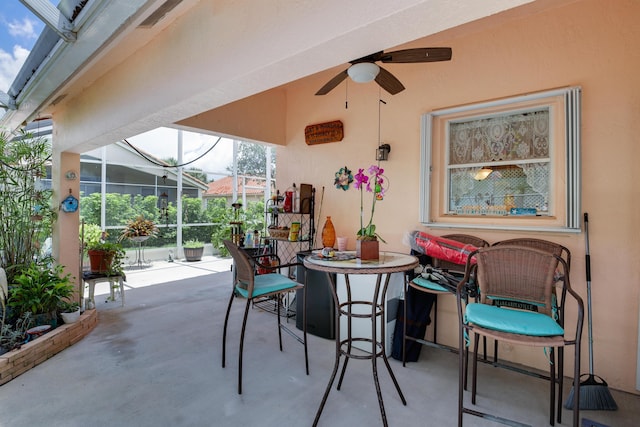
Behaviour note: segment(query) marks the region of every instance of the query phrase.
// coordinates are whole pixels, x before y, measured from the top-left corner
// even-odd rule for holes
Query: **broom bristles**
[[[580,393],[579,410],[617,410],[618,407],[608,388],[607,382],[601,378],[594,375],[589,375],[587,379],[580,383]],[[574,403],[574,388],[572,387],[565,403],[565,409],[573,409]]]

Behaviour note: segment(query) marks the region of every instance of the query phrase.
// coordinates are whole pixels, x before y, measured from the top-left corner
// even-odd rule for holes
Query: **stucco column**
[[[77,293],[82,291],[81,267],[79,249],[79,209],[74,212],[65,212],[60,209],[61,202],[70,194],[79,199],[80,175],[80,155],[76,153],[59,152],[54,145],[52,156],[52,167],[53,207],[58,211],[58,220],[53,224],[52,237],[52,253],[57,263],[65,267],[65,272],[73,275]],[[75,178],[69,177],[71,173],[75,173]]]

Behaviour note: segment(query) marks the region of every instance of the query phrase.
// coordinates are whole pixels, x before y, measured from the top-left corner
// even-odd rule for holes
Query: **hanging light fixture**
[[[386,104],[385,100],[379,99],[378,110],[378,147],[376,150],[376,161],[387,161],[389,154],[391,150],[389,143],[382,143],[381,138],[381,104]]]
[[[379,146],[376,151],[376,160],[379,161],[384,161],[388,160],[388,157],[391,150],[389,144],[385,143],[380,145]]]
[[[493,169],[487,166],[483,167],[477,171],[474,177],[475,180],[480,181],[481,181],[487,178],[493,171]]]
[[[166,226],[168,227],[168,197],[169,197],[166,191],[163,191],[159,197],[159,205],[160,219],[165,221]],[[163,185],[167,186],[166,185],[167,174],[162,176],[163,181]]]
[[[365,83],[373,81],[377,76],[380,70],[379,66],[374,63],[366,62],[362,62],[353,65],[348,68],[347,72],[349,76],[354,82],[361,83]]]

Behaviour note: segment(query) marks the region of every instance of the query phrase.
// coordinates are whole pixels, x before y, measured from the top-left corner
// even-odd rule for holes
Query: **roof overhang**
[[[92,81],[109,70],[92,67],[97,60],[118,46],[121,40],[125,39],[128,33],[134,31],[138,23],[152,15],[158,10],[166,12],[156,16],[156,21],[166,17],[169,12],[176,13],[180,4],[185,8],[195,0],[131,0],[123,1],[101,0],[62,0],[58,6],[59,16],[67,22],[63,29],[54,29],[51,24],[53,12],[49,10],[49,17],[42,18],[47,23],[5,97],[0,94],[0,102],[8,107],[0,120],[0,126],[12,132],[29,122],[47,115],[47,108],[60,102],[72,93],[63,89],[73,86],[74,82],[90,71]],[[38,15],[41,15],[42,0],[20,0]],[[154,33],[150,31],[146,34],[147,40],[153,37]],[[175,9],[167,10],[166,4],[173,4]],[[146,39],[139,39],[138,44],[144,44]],[[34,2],[38,7],[29,7]]]
[[[65,110],[67,124],[62,149],[79,152],[84,145],[90,149],[161,126],[170,126],[178,121],[336,66],[378,50],[390,48],[528,3],[555,4],[549,0],[462,0],[455,2],[447,0],[367,0],[308,2],[289,0],[277,2],[277,8],[254,3],[223,0],[211,3],[207,0],[89,0],[71,23],[78,40],[66,43],[54,30],[46,28],[9,92],[15,101],[16,109],[8,109],[0,120],[0,127],[11,131],[36,118],[51,117],[60,110]],[[187,57],[192,63],[171,64],[172,72],[155,81],[154,91],[143,91],[134,98],[131,94],[113,97],[105,102],[92,87],[97,82],[117,87],[117,82],[128,79],[128,69],[141,73],[149,64],[137,59],[153,50],[152,60],[165,61],[170,58],[162,57],[160,39],[168,46],[176,41],[171,36],[206,30],[213,43],[200,40],[198,53],[220,64],[220,69],[211,69],[206,73],[192,71],[204,64],[198,56]],[[134,118],[125,113],[111,119],[106,129],[94,129],[106,112],[126,108],[145,99]],[[212,33],[198,12],[217,20],[221,33]],[[162,105],[148,97],[156,96],[163,86],[169,95]],[[79,3],[74,0],[60,3]]]

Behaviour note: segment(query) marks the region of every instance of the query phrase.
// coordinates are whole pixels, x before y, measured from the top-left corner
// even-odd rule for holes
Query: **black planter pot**
[[[200,261],[202,257],[204,249],[204,247],[199,247],[201,248],[184,248],[185,259],[189,262]]]

